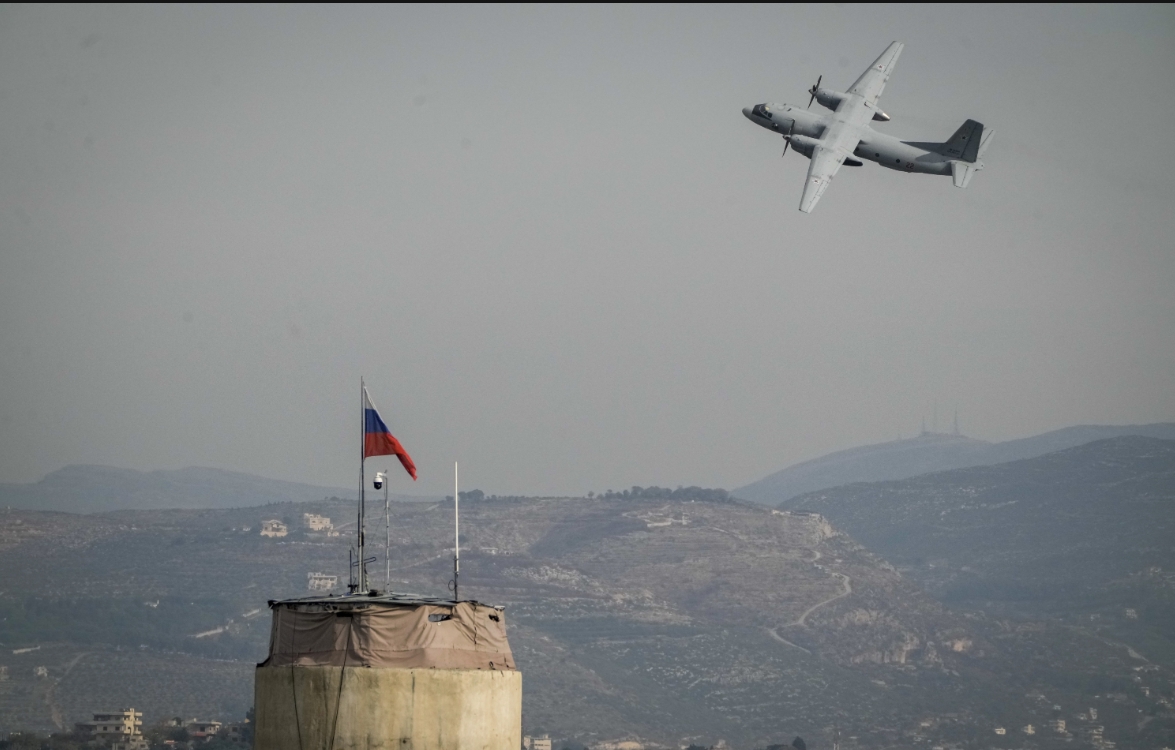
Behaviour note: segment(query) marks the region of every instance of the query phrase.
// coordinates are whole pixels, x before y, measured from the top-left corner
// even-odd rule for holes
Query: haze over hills
[[[834,726],[843,732],[846,748],[906,747],[921,743],[973,745],[995,726],[1043,725],[1059,714],[1096,705],[1108,739],[1175,740],[1175,720],[1158,701],[1173,695],[1168,672],[1138,673],[1138,661],[1095,629],[1045,621],[1009,622],[946,607],[820,516],[724,500],[721,491],[645,491],[610,498],[492,499],[463,503],[462,595],[506,605],[511,644],[524,676],[524,730],[578,743],[634,737],[672,747],[726,740],[737,748],[761,747],[804,735],[811,747],[826,747]],[[306,594],[307,572],[345,575],[349,537],[326,537],[301,527],[302,512],[350,518],[351,501],[322,500],[254,508],[132,511],[87,515],[0,510],[0,569],[6,573],[0,600],[0,664],[10,679],[0,682],[0,729],[46,729],[76,721],[99,702],[141,706],[151,718],[179,714],[239,718],[251,702],[252,666],[264,654],[269,628],[266,599]],[[451,574],[451,505],[443,502],[392,506],[392,588],[440,594]],[[258,537],[259,522],[278,517],[293,529],[284,540]],[[1060,735],[1037,740],[1040,748],[1070,747]],[[377,586],[382,579],[382,560],[372,566]],[[1153,718],[1138,727],[1139,710]]]
[[[902,479],[928,473],[970,466],[990,465],[1038,456],[1095,441],[1125,435],[1138,435],[1163,439],[1175,439],[1175,422],[1118,426],[1096,425],[1073,426],[1026,438],[994,443],[952,434],[926,433],[914,438],[852,448],[793,465],[732,492],[736,497],[774,506],[801,494],[855,482],[871,482]]]
[[[95,513],[133,509],[187,508],[191,509],[248,507],[281,502],[308,502],[330,497],[355,498],[358,488],[333,488],[265,478],[244,473],[201,467],[144,472],[106,466],[71,465],[49,474],[34,484],[0,484],[0,507],[61,511],[76,513]],[[440,499],[397,495],[397,501],[423,501]]]
[[[324,487],[205,467],[146,472],[107,466],[69,465],[31,484],[0,484],[0,507],[87,513],[100,513],[118,510],[180,508],[194,509],[247,507],[284,502],[311,502],[327,497],[354,498],[357,488]],[[797,464],[732,492],[741,499],[773,505],[800,494],[852,482],[897,479],[954,468],[1000,463],[1039,455],[1109,437],[1128,434],[1175,439],[1174,423],[1126,426],[1075,426],[1020,440],[991,443],[961,436],[927,433],[915,438],[848,449]],[[441,497],[392,495],[399,502],[437,502]]]

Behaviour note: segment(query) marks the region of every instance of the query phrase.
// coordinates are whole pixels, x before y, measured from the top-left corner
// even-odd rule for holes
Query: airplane
[[[944,143],[907,141],[873,130],[870,121],[890,121],[891,117],[878,107],[877,103],[904,47],[902,43],[894,41],[846,92],[822,88],[822,75],[808,92],[811,96],[806,109],[795,105],[766,103],[744,108],[742,113],[755,124],[782,135],[785,140],[784,157],[789,146],[811,160],[799,210],[805,213],[811,212],[842,165],[858,167],[866,160],[898,171],[952,176],[955,187],[966,188],[976,172],[983,169],[981,158],[995,132],[970,118]],[[832,111],[831,115],[822,115],[809,110],[814,101]]]

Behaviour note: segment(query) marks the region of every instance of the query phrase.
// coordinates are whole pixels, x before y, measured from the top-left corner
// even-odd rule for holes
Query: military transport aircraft
[[[811,160],[799,210],[810,213],[842,165],[861,166],[864,160],[875,161],[880,165],[894,170],[952,176],[955,187],[966,188],[975,172],[984,168],[981,158],[994,132],[973,120],[968,120],[944,143],[905,141],[873,130],[868,124],[871,120],[889,121],[890,117],[878,107],[877,103],[904,46],[896,40],[845,93],[821,87],[822,75],[810,90],[808,109],[786,104],[760,104],[742,109],[744,115],[754,123],[782,135],[785,140],[784,156],[789,146]],[[822,115],[809,111],[813,100],[832,111],[832,115]]]

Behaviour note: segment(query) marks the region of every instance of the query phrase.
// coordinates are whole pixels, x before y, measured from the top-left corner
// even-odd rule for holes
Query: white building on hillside
[[[281,520],[271,519],[262,522],[260,533],[261,536],[270,537],[284,537],[288,535],[288,527]]]
[[[330,518],[312,513],[303,513],[304,523],[309,530],[315,532],[330,531],[334,528]]]
[[[320,572],[308,572],[308,589],[312,591],[330,591],[336,587],[338,578],[336,575],[331,575]]]

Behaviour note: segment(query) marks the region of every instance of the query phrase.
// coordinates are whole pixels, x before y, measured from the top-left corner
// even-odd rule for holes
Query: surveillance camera
[[[382,472],[378,472],[375,476],[373,480],[374,489],[378,490],[382,489],[385,478],[385,474]]]

